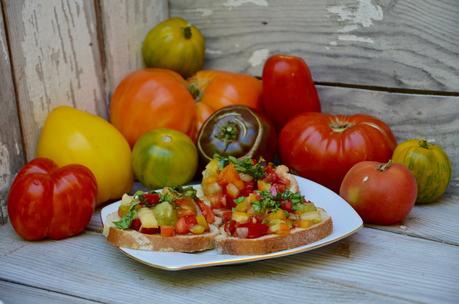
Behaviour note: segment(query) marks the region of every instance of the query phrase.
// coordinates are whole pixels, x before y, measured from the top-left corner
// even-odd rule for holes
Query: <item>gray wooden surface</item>
[[[282,53],[295,54],[304,57],[311,67],[315,81],[413,89],[459,92],[459,36],[457,32],[459,25],[459,2],[455,0],[405,0],[401,1],[379,0],[261,0],[245,1],[223,0],[170,0],[170,15],[184,17],[201,29],[207,40],[206,67],[247,72],[261,76],[262,64],[269,54]]]
[[[23,134],[26,155],[28,160],[32,159],[35,155],[35,150],[41,128],[48,114],[55,106],[65,104],[103,116],[107,116],[104,101],[104,95],[103,74],[96,29],[95,7],[93,1],[75,0],[47,0],[46,2],[25,0],[4,1],[3,11],[8,21],[7,28],[12,49],[12,62],[22,126],[27,132]]]
[[[24,163],[24,159],[19,120],[16,105],[16,99],[10,62],[9,53],[4,25],[3,15],[0,13],[0,106],[0,190],[0,225],[7,221],[6,201],[9,188],[15,174]],[[0,11],[2,5],[0,1]]]
[[[0,280],[19,282],[28,286],[107,303],[143,303],[147,300],[153,303],[264,303],[269,299],[273,302],[289,300],[295,303],[322,303],[333,302],[354,303],[358,302],[395,303],[417,302],[424,303],[453,303],[459,296],[459,259],[459,247],[381,231],[365,228],[353,236],[338,243],[310,252],[272,260],[233,266],[216,267],[177,272],[169,272],[151,268],[130,259],[106,242],[102,235],[89,232],[77,237],[57,242],[52,241],[33,243],[21,241],[11,230],[10,224],[0,227]]]

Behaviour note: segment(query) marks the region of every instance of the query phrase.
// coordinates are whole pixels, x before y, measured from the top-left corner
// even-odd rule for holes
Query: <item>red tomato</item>
[[[215,221],[215,216],[210,206],[209,206],[200,200],[197,201],[197,202],[202,213],[206,219],[207,223],[211,224],[212,223]]]
[[[177,214],[178,217],[191,216],[189,215],[195,216],[197,213],[196,206],[192,199],[190,198],[182,198],[184,199],[179,199],[175,201]]]
[[[81,165],[70,165],[60,168],[51,160],[43,158],[37,158],[25,165],[18,174],[10,190],[8,198],[8,210],[12,225],[16,232],[23,238],[27,240],[40,240],[48,237],[52,239],[61,239],[81,233],[89,222],[95,207],[97,187],[95,178],[89,169]]]
[[[248,231],[247,238],[257,238],[267,234],[269,229],[269,226],[265,224],[248,222],[248,223],[243,224],[239,224],[238,223],[237,228],[244,228],[244,227],[248,228]]]
[[[309,68],[302,58],[294,56],[278,55],[273,55],[265,63],[262,76],[263,84],[263,97],[262,101],[264,111],[275,124],[278,130],[291,118],[303,112],[320,112],[321,108],[319,99]]]
[[[396,140],[390,128],[383,122],[372,116],[360,114],[350,116],[319,113],[302,113],[288,122],[281,131],[279,139],[280,154],[282,162],[300,175],[317,182],[337,192],[346,173],[353,165],[361,161],[370,160],[385,162],[390,159],[396,144]]]
[[[353,166],[345,176],[340,189],[340,194],[345,200],[349,202],[366,223],[388,225],[398,223],[406,217],[414,205],[417,195],[417,190],[416,179],[412,174],[404,165],[398,164],[392,164],[391,161],[385,164],[372,161],[364,161]]]
[[[110,119],[112,123],[124,136],[132,147],[139,137],[148,131],[158,128],[169,128],[185,133],[193,131],[196,110],[195,103],[190,93],[188,92],[185,80],[178,74],[170,70],[156,69],[142,69],[132,73],[125,78],[121,82],[115,90],[111,99],[110,112]]]
[[[156,193],[144,193],[143,196],[144,200],[147,205],[155,205],[159,203],[160,201],[160,195]]]
[[[161,226],[160,228],[160,232],[161,236],[168,237],[174,236],[175,234],[175,227],[169,226]]]
[[[197,221],[195,216],[193,215],[187,215],[189,216],[180,217],[177,222],[175,227],[177,235],[178,234],[186,234],[191,231],[190,230],[191,227],[197,224]]]

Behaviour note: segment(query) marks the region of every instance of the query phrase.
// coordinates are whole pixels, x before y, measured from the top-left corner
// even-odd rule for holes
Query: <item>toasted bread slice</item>
[[[198,235],[179,235],[168,237],[164,237],[157,234],[145,234],[132,229],[128,230],[117,229],[112,223],[120,218],[116,213],[112,213],[107,217],[107,221],[104,229],[104,233],[111,244],[118,247],[124,247],[134,249],[169,252],[197,252],[215,248],[215,238],[218,232],[217,228],[211,225],[211,231],[207,233]]]
[[[239,255],[260,255],[293,248],[308,244],[319,240],[331,234],[333,226],[331,217],[323,211],[324,215],[321,222],[306,229],[300,228],[292,229],[289,234],[284,236],[273,234],[266,235],[262,237],[253,239],[244,239],[228,236],[221,228],[221,232],[215,239],[217,251],[222,254]]]

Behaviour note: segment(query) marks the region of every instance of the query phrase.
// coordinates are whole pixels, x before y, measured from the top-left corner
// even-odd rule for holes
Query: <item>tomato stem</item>
[[[239,129],[237,123],[236,123],[232,121],[228,121],[220,128],[219,132],[215,137],[219,139],[224,141],[225,145],[225,149],[228,145],[228,144],[238,139],[239,133]]]
[[[185,39],[190,39],[192,36],[192,32],[191,25],[189,25],[183,28],[183,30]]]
[[[381,172],[383,172],[389,169],[392,165],[392,161],[391,159],[386,163],[378,165],[377,170]]]
[[[340,121],[341,120],[336,120],[332,122],[331,122],[329,126],[335,132],[340,133],[353,126],[354,124],[350,122]]]
[[[419,146],[426,149],[429,149],[429,144],[427,140],[425,139],[420,139],[419,142]]]

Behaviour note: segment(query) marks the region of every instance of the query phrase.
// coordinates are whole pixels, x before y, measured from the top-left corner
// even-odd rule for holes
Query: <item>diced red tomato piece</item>
[[[206,204],[200,200],[197,201],[197,202],[200,209],[202,213],[206,219],[207,223],[211,224],[212,223],[215,221],[215,216],[211,208]]]
[[[143,193],[144,202],[149,205],[155,205],[159,203],[160,201],[160,195],[155,193],[145,193],[144,195]]]
[[[174,236],[175,234],[175,227],[171,226],[161,226],[160,228],[160,232],[161,236],[168,237]]]
[[[159,228],[143,228],[143,226],[140,230],[141,233],[148,234],[157,234],[161,231],[160,230]]]
[[[225,233],[226,231],[229,235],[233,236],[236,230],[237,222],[233,220],[231,220],[226,222],[224,227]]]
[[[225,194],[224,197],[225,197],[225,201],[223,202],[226,202],[225,207],[228,208],[233,208],[237,206],[238,205],[234,202],[234,198],[233,198],[229,195]]]
[[[252,193],[255,187],[255,181],[250,181],[245,183],[245,186],[242,191],[241,189],[240,195],[245,197]]]
[[[281,204],[281,208],[284,210],[289,211],[287,212],[292,212],[293,210],[293,205],[291,201],[289,200],[284,200],[279,204]]]
[[[190,227],[195,225],[198,224],[195,216],[194,215],[184,216],[186,224]]]
[[[176,225],[175,229],[177,234],[187,234],[189,231],[189,226],[186,222],[185,217],[180,217],[176,223]]]
[[[248,228],[248,231],[247,238],[257,238],[263,236],[267,234],[269,229],[269,226],[265,224],[259,223],[247,222],[249,223],[239,224],[238,223],[237,227],[244,227]]]
[[[180,217],[194,215],[198,214],[197,213],[196,206],[192,199],[190,198],[182,198],[184,199],[179,199],[175,201],[175,203],[177,207],[177,216]]]
[[[227,211],[222,212],[222,218],[223,222],[227,222],[227,221],[231,220],[232,216],[232,211],[230,210],[225,210]]]
[[[139,218],[135,218],[131,223],[130,228],[134,230],[139,231],[139,230],[141,226],[141,222]]]

